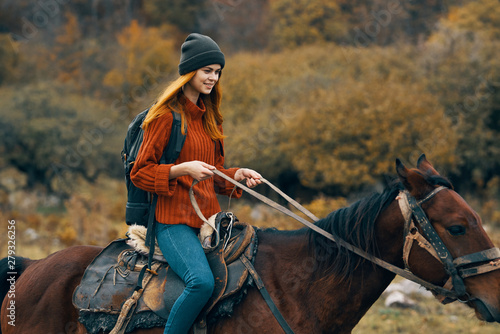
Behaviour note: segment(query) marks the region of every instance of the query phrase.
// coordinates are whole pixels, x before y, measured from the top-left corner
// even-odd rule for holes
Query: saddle
[[[140,328],[149,328],[165,325],[171,308],[184,289],[184,283],[158,255],[154,257],[152,268],[154,272],[142,281],[142,289],[138,293],[137,289],[140,272],[148,263],[147,252],[129,246],[130,238],[114,240],[93,260],[86,270],[79,285],[73,295],[73,304],[79,311],[79,320],[87,329],[88,333],[110,332],[114,327],[116,333],[124,333]],[[216,219],[220,240],[206,255],[215,279],[214,293],[201,312],[195,325],[198,332],[204,332],[208,323],[213,322],[222,317],[231,315],[234,306],[241,301],[246,294],[247,286],[254,282],[245,263],[252,262],[257,249],[256,233],[252,226],[238,221],[232,213],[221,212],[217,215]],[[115,324],[125,319],[121,331],[116,331]],[[127,309],[127,304],[136,297],[132,307]]]

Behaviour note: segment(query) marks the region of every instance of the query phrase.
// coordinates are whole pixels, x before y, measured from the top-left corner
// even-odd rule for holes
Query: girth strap
[[[251,263],[243,254],[240,258],[241,262],[245,265],[249,272],[252,276],[258,289],[269,308],[280,325],[286,334],[291,334],[295,333],[291,329],[282,315],[273,301],[270,295],[265,287],[263,282],[255,269]]]

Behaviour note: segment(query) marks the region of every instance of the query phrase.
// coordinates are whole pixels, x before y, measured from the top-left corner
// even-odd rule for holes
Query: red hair
[[[192,79],[196,73],[196,70],[181,76],[170,84],[162,93],[157,100],[156,104],[151,107],[143,123],[143,129],[146,130],[151,122],[155,119],[173,110],[181,114],[182,123],[182,131],[185,135],[186,124],[189,124],[189,118],[180,104],[177,96],[182,92],[182,87]],[[210,95],[200,94],[202,100],[205,106],[206,110],[202,117],[203,127],[212,140],[219,140],[225,138],[221,130],[221,126],[224,121],[219,109],[222,98],[221,88],[219,84],[220,78],[214,86]]]

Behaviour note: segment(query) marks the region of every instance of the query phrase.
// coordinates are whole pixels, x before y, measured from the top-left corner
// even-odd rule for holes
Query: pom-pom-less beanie
[[[181,56],[179,66],[179,74],[183,75],[208,65],[215,64],[220,64],[222,69],[225,64],[225,60],[224,56],[216,42],[211,39],[210,37],[196,33],[191,33],[186,39],[181,48]]]

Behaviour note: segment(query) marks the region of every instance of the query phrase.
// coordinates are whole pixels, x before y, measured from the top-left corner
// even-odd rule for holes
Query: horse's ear
[[[417,168],[428,175],[439,175],[439,174],[434,168],[432,165],[427,159],[424,153],[419,158],[417,162]]]
[[[419,198],[425,195],[429,190],[429,185],[420,171],[416,169],[409,169],[402,163],[400,159],[396,159],[396,170],[400,180],[404,186],[414,197]]]
[[[396,170],[400,180],[403,184],[406,189],[410,191],[411,191],[411,185],[408,180],[410,172],[411,172],[402,162],[399,158],[397,159],[396,160]]]

